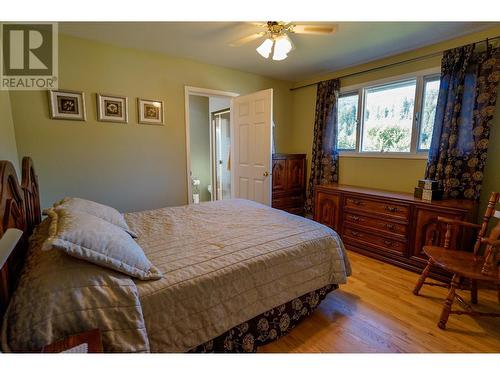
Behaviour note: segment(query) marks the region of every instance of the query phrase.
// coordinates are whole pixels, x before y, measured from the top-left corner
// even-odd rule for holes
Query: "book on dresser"
[[[306,187],[306,154],[274,154],[272,161],[272,207],[286,211],[298,215],[304,215],[304,206]]]
[[[411,194],[392,192],[337,184],[316,186],[314,193],[315,200],[314,213],[314,220],[329,226],[340,235],[347,249],[352,250],[419,273],[426,266],[427,256],[421,251],[424,245],[443,246],[446,229],[446,225],[437,221],[438,216],[459,220],[474,221],[477,211],[477,204],[470,200],[448,199],[436,201],[428,201],[416,198]],[[455,227],[452,230],[452,241],[451,248],[468,249],[473,240],[473,233],[466,229]],[[430,276],[442,280],[447,280],[450,275],[437,269]]]

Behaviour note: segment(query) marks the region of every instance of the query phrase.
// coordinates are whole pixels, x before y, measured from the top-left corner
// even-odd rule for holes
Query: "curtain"
[[[311,215],[314,205],[314,186],[320,184],[326,184],[338,181],[338,162],[337,139],[337,104],[340,84],[338,78],[318,83],[317,90],[314,131],[312,151],[311,169],[305,205],[305,209],[306,215]]]
[[[500,49],[487,47],[486,51],[478,52],[476,45],[472,44],[446,51],[443,56],[441,68],[441,79],[435,118],[434,129],[426,169],[426,178],[438,181],[444,190],[445,197],[470,199],[479,200],[483,174],[486,161],[490,131],[494,114],[497,94],[497,85],[500,78]]]

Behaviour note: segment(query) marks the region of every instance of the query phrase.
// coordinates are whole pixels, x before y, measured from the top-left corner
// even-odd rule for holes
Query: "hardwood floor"
[[[500,318],[474,318],[462,315],[451,315],[446,330],[440,330],[437,325],[443,302],[446,296],[446,289],[424,285],[420,296],[413,295],[412,290],[419,275],[352,252],[348,252],[354,272],[346,285],[341,285],[340,289],[329,294],[316,311],[302,322],[286,336],[277,341],[260,348],[259,352],[341,352],[345,353],[388,352],[500,352]],[[495,291],[480,290],[478,310],[487,308],[500,311]],[[466,291],[460,293],[468,302],[470,294]]]

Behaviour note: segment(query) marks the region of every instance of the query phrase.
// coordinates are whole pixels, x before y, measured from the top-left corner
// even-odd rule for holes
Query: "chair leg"
[[[443,307],[438,325],[439,329],[445,329],[451,310],[454,301],[456,290],[459,284],[460,278],[456,273],[452,279],[449,291]]]
[[[478,289],[477,280],[471,280],[471,303],[473,304],[477,304],[478,302]]]
[[[418,296],[421,289],[424,283],[430,272],[433,263],[431,259],[429,259],[427,265],[422,272],[422,273],[419,278],[415,287],[414,286],[413,294]]]

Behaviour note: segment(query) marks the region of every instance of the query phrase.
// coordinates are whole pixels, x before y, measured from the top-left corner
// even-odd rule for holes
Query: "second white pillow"
[[[87,213],[95,216],[120,227],[136,239],[137,235],[130,229],[123,216],[119,211],[112,207],[89,200],[72,197],[67,197],[58,202],[54,203],[53,208],[65,208],[69,210],[74,210]],[[47,209],[43,212],[47,215]]]

